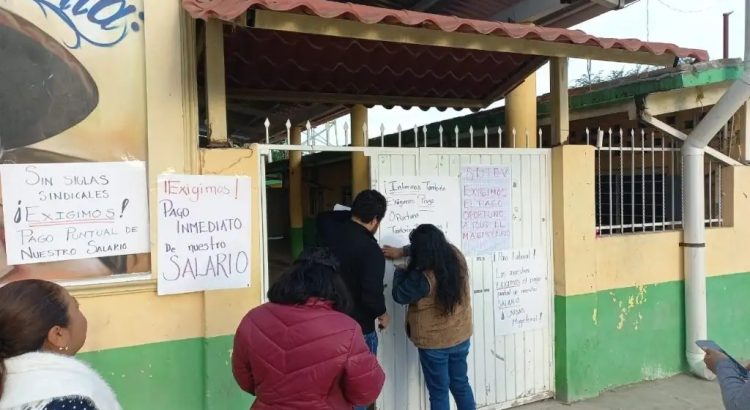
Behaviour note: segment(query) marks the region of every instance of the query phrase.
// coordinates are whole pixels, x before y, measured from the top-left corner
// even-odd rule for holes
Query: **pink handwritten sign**
[[[472,165],[462,167],[461,173],[462,209],[462,249],[466,255],[478,255],[491,254],[511,247],[511,224],[512,220],[511,199],[511,167],[506,165]]]

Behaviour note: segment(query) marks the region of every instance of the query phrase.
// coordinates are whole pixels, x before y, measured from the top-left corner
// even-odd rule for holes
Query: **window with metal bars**
[[[632,232],[650,232],[676,229],[680,224],[682,214],[681,197],[681,179],[679,175],[667,175],[662,173],[640,174],[617,173],[617,174],[599,174],[596,181],[596,217],[599,234],[612,234]]]

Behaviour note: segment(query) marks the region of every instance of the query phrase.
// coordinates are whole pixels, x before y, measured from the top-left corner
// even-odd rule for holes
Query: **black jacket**
[[[348,314],[359,323],[364,334],[375,332],[375,320],[386,312],[384,289],[384,279],[385,259],[382,251],[373,235],[364,227],[351,220],[351,213],[347,211],[333,211],[320,214],[317,219],[318,239],[319,245],[329,247],[337,257],[341,265],[339,272],[349,291],[352,299],[352,307]]]

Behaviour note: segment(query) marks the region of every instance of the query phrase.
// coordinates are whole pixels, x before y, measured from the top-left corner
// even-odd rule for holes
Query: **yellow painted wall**
[[[571,294],[569,288],[577,284],[590,284],[594,287],[595,279],[595,267],[590,256],[594,254],[596,243],[594,166],[595,150],[593,146],[571,145],[562,145],[552,149],[552,202],[554,265],[556,294],[561,295]]]
[[[72,288],[72,293],[79,299],[84,313],[88,317],[90,331],[83,351],[94,351],[190,338],[220,336],[234,333],[239,322],[249,309],[261,303],[262,285],[262,264],[260,227],[261,221],[259,166],[256,150],[248,149],[214,149],[200,151],[200,173],[210,175],[249,175],[252,181],[252,205],[247,212],[251,212],[252,240],[252,270],[251,287],[246,289],[192,293],[172,296],[157,296],[154,280],[113,286],[103,286],[95,289],[85,288]]]
[[[251,245],[251,286],[244,289],[206,292],[204,296],[205,310],[205,337],[233,334],[242,317],[246,314],[248,310],[260,304],[262,299],[263,277],[261,222],[262,215],[260,169],[262,162],[257,151],[253,149],[203,149],[200,153],[200,166],[201,174],[208,175],[248,175],[251,179],[251,206],[248,210],[251,214],[251,228],[252,232]]]
[[[512,131],[505,134],[508,141],[504,141],[503,146],[535,148],[537,145],[537,110],[536,87],[536,73],[533,73],[506,96],[506,127],[509,131],[515,129],[516,133],[514,142]]]
[[[194,32],[194,22],[184,17],[185,13],[178,2],[163,2],[145,1],[143,12],[159,25],[144,25],[146,91],[145,97],[147,121],[149,200],[152,222],[156,216],[156,182],[158,175],[164,172],[191,173],[196,172],[197,140],[197,108],[193,42],[188,40]],[[199,293],[162,297],[156,296],[156,282],[152,274],[152,279],[123,283],[103,283],[96,285],[74,285],[68,288],[78,299],[89,323],[88,339],[82,351],[94,351],[204,336],[203,294]],[[151,223],[152,251],[151,266],[156,266],[156,223]]]
[[[164,297],[157,297],[155,283],[148,286],[143,286],[138,289],[129,290],[124,293],[73,291],[79,301],[82,310],[88,320],[88,336],[82,352],[95,351],[190,338],[200,337],[204,335],[203,302],[201,293]]]
[[[553,149],[553,183],[554,257],[556,294],[568,296],[618,288],[638,286],[679,280],[683,278],[682,266],[681,231],[672,232],[629,234],[595,237],[594,184],[594,148],[583,146],[564,146]],[[750,271],[750,259],[739,257],[746,253],[745,247],[750,234],[750,167],[726,167],[722,181],[723,211],[726,227],[707,229],[707,274],[711,276],[730,274]]]

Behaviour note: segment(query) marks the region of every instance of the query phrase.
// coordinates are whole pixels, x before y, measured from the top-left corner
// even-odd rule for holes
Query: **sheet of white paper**
[[[7,263],[13,265],[145,253],[150,252],[146,167],[143,161],[119,162],[65,163],[43,164],[0,164],[7,259]]]
[[[250,177],[241,176],[178,175],[166,174],[160,176],[158,182],[158,294],[162,295],[210,290],[250,287],[251,268],[251,229],[250,222],[251,200]]]
[[[420,224],[434,224],[443,231],[450,242],[459,245],[461,232],[460,225],[460,199],[458,177],[432,177],[393,177],[381,181],[380,192],[388,199],[387,212],[380,226],[380,245],[401,246],[408,244],[409,233]]]
[[[462,250],[467,255],[487,255],[502,250],[510,248],[512,241],[511,233],[512,221],[511,196],[511,167],[507,165],[471,165],[462,167],[461,172],[462,206]]]
[[[495,298],[494,303],[495,310],[496,334],[501,335],[520,333],[530,330],[542,328],[548,323],[549,309],[549,291],[547,267],[542,256],[537,250],[533,249],[517,249],[502,251],[495,253],[495,259],[493,277]]]

